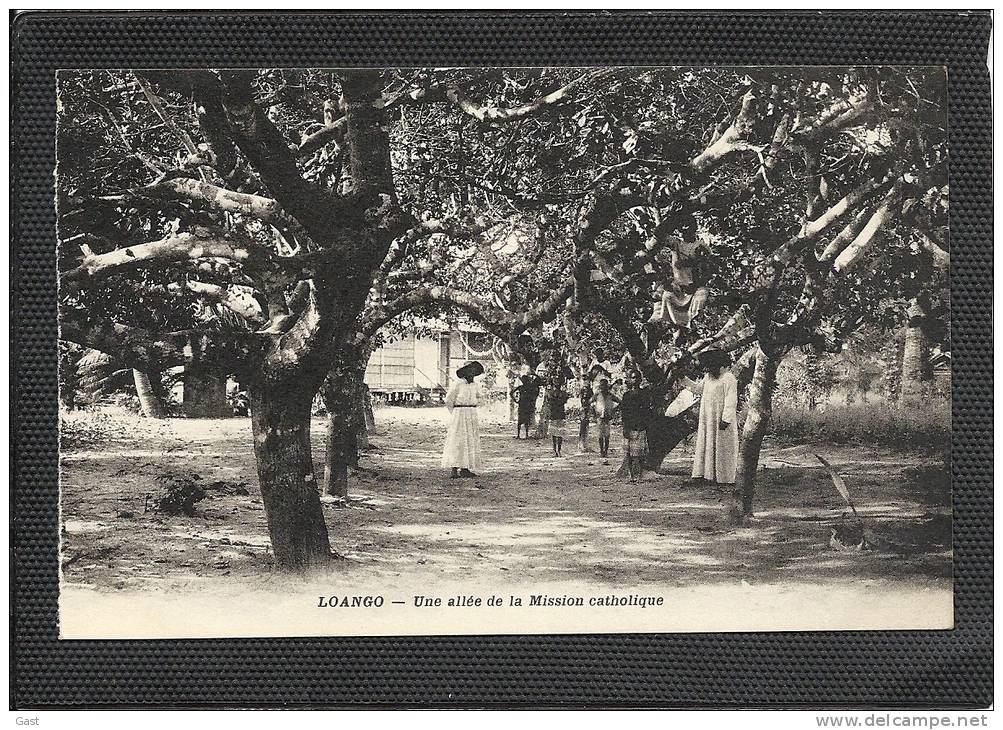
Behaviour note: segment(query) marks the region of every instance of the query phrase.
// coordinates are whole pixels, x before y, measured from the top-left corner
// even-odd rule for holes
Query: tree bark
[[[191,418],[224,418],[233,415],[226,398],[226,377],[213,372],[204,370],[200,368],[187,367],[184,374],[184,384],[182,410],[185,416]]]
[[[367,411],[368,401],[368,388],[363,381],[364,375],[363,371],[356,380],[356,388],[355,411],[353,415],[353,422],[356,427],[357,441],[357,449],[365,450],[369,448],[369,428],[368,415],[371,411],[371,409]]]
[[[674,417],[662,416],[657,416],[652,423],[648,431],[649,454],[644,463],[645,470],[659,471],[666,457],[683,441],[695,432],[698,424],[697,413],[698,408],[693,407]]]
[[[363,382],[361,387],[362,389],[363,407],[364,429],[367,434],[374,434],[376,431],[375,417],[372,402],[372,398],[369,387]]]
[[[927,351],[927,343],[922,328],[925,313],[923,308],[917,300],[913,300],[907,312],[907,321],[904,333],[901,374],[901,402],[905,404],[915,403],[921,400],[926,390],[924,367]]]
[[[746,407],[745,418],[739,441],[738,467],[734,498],[737,503],[732,513],[737,523],[753,514],[755,482],[763,440],[767,432],[772,414],[772,401],[776,389],[778,368],[783,358],[781,355],[768,355],[760,348],[756,353],[755,368]]]
[[[587,414],[583,413],[579,421],[579,451],[584,453],[590,451],[589,447],[589,443],[590,422]]]
[[[899,399],[902,369],[901,354],[901,344],[898,337],[894,333],[890,333],[885,344],[881,349],[881,357],[884,367],[884,375],[882,379],[882,385],[885,399],[890,403],[897,403]]]
[[[151,379],[151,375],[134,368],[133,373],[134,382],[137,394],[143,414],[148,418],[164,418],[164,412],[163,405],[158,396]],[[154,377],[159,377],[159,374],[154,373]]]
[[[648,455],[643,462],[643,471],[659,471],[666,457],[683,441],[695,432],[698,424],[696,408],[691,408],[673,417],[659,415],[654,418],[648,429]],[[626,477],[628,473],[626,454],[624,454],[621,464],[617,471],[617,476]],[[663,403],[662,412],[668,405]]]
[[[259,381],[249,388],[255,457],[272,548],[277,566],[286,571],[300,571],[327,564],[331,557],[330,543],[322,509],[314,478],[310,445],[310,408],[313,392],[310,388],[291,384],[278,385]]]
[[[76,410],[76,396],[79,380],[77,369],[77,363],[68,351],[64,351],[64,345],[60,342],[59,375],[59,401],[61,406],[69,411]]]
[[[538,416],[533,433],[533,437],[537,439],[546,439],[549,434],[549,398],[550,386],[544,388],[542,404],[538,412]]]
[[[358,465],[359,438],[365,427],[365,419],[361,401],[364,371],[354,363],[344,362],[337,365],[331,370],[321,389],[321,393],[327,412],[327,425],[325,467],[322,489],[328,495],[344,498],[348,497],[349,469]]]

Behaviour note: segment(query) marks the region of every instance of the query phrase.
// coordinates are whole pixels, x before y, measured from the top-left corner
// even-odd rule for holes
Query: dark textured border
[[[653,14],[368,14],[314,15],[242,14],[27,14],[13,19],[13,111],[14,313],[12,519],[12,705],[17,706],[368,704],[397,705],[894,706],[899,705],[984,706],[992,702],[992,372],[991,328],[992,256],[991,102],[986,60],[991,19],[987,13],[851,13]],[[956,573],[956,630],[949,632],[886,632],[668,635],[57,642],[57,441],[53,179],[54,131],[54,71],[60,68],[127,67],[683,64],[873,64],[948,65],[950,90],[954,404],[954,485]]]

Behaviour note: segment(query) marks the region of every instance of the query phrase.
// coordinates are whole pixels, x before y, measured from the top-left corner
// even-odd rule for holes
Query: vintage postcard
[[[60,343],[60,635],[63,639],[124,638],[921,629],[952,629],[951,368],[947,81],[944,67],[330,68],[62,70],[57,75],[57,197]]]

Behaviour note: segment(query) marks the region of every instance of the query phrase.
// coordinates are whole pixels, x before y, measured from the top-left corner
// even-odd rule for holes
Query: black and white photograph
[[[947,69],[943,66],[697,66],[63,69],[56,72],[55,190],[59,329],[59,634],[61,639],[100,639],[953,629],[952,399]]]

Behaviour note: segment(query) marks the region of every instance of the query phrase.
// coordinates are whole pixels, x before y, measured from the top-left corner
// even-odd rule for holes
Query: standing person
[[[588,451],[589,424],[592,413],[594,396],[595,396],[591,373],[587,372],[582,375],[580,383],[579,394],[580,406],[581,408],[579,426],[579,452],[584,453]]]
[[[607,459],[609,454],[610,432],[610,426],[614,412],[621,400],[611,392],[609,380],[603,377],[598,384],[598,391],[594,400],[593,409],[596,416],[600,455],[603,460]],[[605,460],[603,464],[609,464]]]
[[[699,361],[706,373],[701,383],[686,382],[688,388],[701,393],[701,400],[692,474],[693,479],[704,479],[721,484],[734,484],[736,480],[738,448],[737,415],[737,380],[729,369],[731,363],[727,353],[712,348],[699,356]]]
[[[526,439],[530,438],[529,430],[534,420],[536,409],[536,405],[540,390],[540,385],[536,375],[527,372],[520,377],[520,385],[512,389],[512,396],[517,405],[517,431],[516,438],[519,439],[523,428],[525,428]]]
[[[593,356],[590,364],[589,371],[594,387],[593,392],[597,394],[599,381],[604,378],[609,379],[612,377],[615,366],[608,358],[604,350],[600,348],[596,348],[593,352]]]
[[[477,475],[471,469],[480,469],[480,441],[477,410],[483,399],[479,385],[474,382],[474,378],[484,373],[484,365],[475,361],[469,361],[456,371],[458,380],[453,383],[446,397],[445,404],[450,417],[442,459],[442,466],[451,468],[451,478],[470,478]]]
[[[651,395],[647,388],[642,387],[639,373],[632,370],[626,374],[626,390],[621,401],[622,420],[629,481],[635,484],[643,473],[643,460],[648,454],[647,430],[652,416],[652,403]]]
[[[556,458],[561,456],[563,440],[566,424],[566,403],[570,396],[564,389],[563,381],[559,376],[555,376],[548,386],[549,432],[552,438],[553,451]]]

